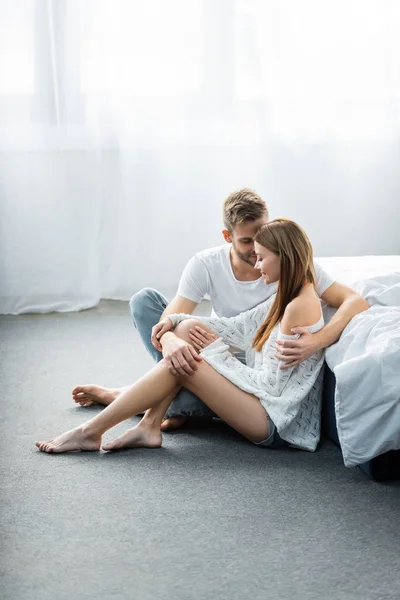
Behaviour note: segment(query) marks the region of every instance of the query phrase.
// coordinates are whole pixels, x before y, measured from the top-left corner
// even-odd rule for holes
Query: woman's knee
[[[202,323],[198,320],[194,318],[192,319],[186,319],[180,322],[174,330],[176,336],[189,342],[191,341],[189,335],[190,329],[192,329],[196,326]]]

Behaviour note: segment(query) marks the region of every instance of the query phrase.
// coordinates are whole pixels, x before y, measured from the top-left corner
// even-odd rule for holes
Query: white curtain
[[[235,188],[254,187],[267,202],[272,216],[284,215],[296,219],[309,233],[316,255],[400,254],[399,240],[400,2],[391,0],[0,0],[0,313],[14,313],[76,310],[96,305],[100,298],[127,299],[144,286],[153,286],[170,295],[174,292],[183,266],[194,252],[222,242],[221,201]]]

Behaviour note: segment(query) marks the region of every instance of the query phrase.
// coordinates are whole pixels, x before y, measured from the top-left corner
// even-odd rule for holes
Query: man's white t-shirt
[[[277,291],[278,281],[267,285],[261,277],[254,281],[240,281],[235,278],[232,268],[230,258],[231,243],[219,246],[196,253],[187,264],[182,274],[178,288],[177,294],[194,302],[198,303],[206,297],[210,298],[213,310],[211,316],[226,317],[235,316],[254,307],[264,301]],[[321,297],[325,290],[333,284],[335,280],[322,269],[318,264],[314,262],[317,279],[316,285],[317,293]]]

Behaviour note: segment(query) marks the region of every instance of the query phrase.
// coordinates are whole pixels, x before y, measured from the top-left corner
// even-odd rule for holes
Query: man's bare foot
[[[170,431],[178,429],[183,426],[183,424],[187,421],[188,417],[180,416],[176,416],[178,417],[174,417],[168,418],[163,420],[161,424],[161,431]]]
[[[102,446],[102,450],[111,451],[123,449],[144,447],[149,448],[154,448],[161,447],[162,443],[162,436],[160,430],[144,426],[139,423],[138,425],[128,430],[117,439]]]
[[[122,390],[120,389],[107,388],[95,385],[84,385],[75,387],[72,391],[73,400],[78,404],[85,407],[97,404],[108,406],[110,404],[118,397]]]
[[[50,453],[79,452],[80,451],[95,451],[100,449],[101,441],[101,436],[96,436],[90,435],[85,432],[83,427],[78,427],[59,436],[52,440],[41,442],[36,442],[36,446],[43,452]]]

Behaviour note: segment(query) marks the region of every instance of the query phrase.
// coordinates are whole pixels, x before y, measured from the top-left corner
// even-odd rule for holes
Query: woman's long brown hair
[[[280,273],[277,293],[273,304],[264,322],[259,328],[251,346],[260,352],[276,324],[280,322],[284,314],[287,305],[298,296],[303,286],[307,283],[312,283],[315,287],[315,273],[313,263],[313,250],[310,242],[304,230],[295,222],[285,218],[277,218],[262,226],[253,239],[259,244],[276,254],[280,259]]]

